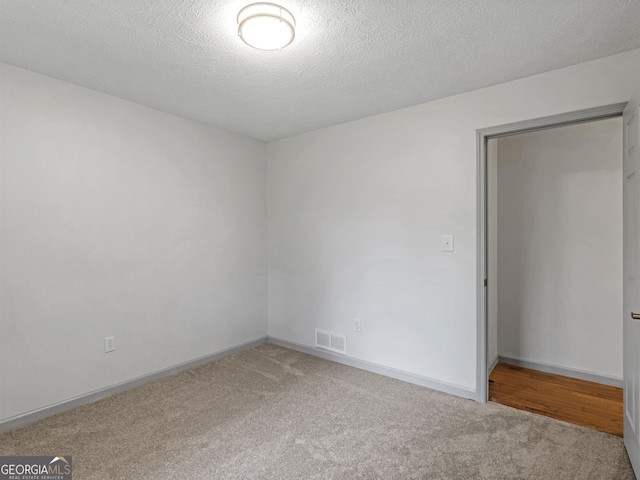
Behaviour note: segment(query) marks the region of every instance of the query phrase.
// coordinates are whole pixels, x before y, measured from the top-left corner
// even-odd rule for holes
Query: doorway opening
[[[619,151],[614,159],[603,159],[590,141],[578,148],[567,149],[566,142],[599,132],[615,131],[613,140],[620,150],[622,130],[621,116],[624,103],[478,131],[479,185],[478,244],[478,401],[487,402],[490,393],[498,402],[569,421],[581,412],[613,411],[607,426],[599,427],[588,419],[572,422],[622,435],[622,282],[622,188],[621,181],[622,155]],[[566,406],[570,411],[567,418],[557,412]],[[577,398],[587,402],[589,406],[572,404]],[[536,392],[548,394],[551,398],[535,398]],[[488,384],[492,370],[494,383]]]

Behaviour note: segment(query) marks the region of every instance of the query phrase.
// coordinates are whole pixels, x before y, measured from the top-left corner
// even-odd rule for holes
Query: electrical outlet
[[[361,320],[359,319],[355,319],[354,322],[354,331],[359,332],[361,331]]]
[[[454,250],[454,236],[450,234],[447,234],[442,236],[442,251],[445,252],[453,252]]]
[[[111,352],[115,350],[115,339],[114,335],[109,337],[105,337],[104,341],[105,345],[105,353],[107,353]]]

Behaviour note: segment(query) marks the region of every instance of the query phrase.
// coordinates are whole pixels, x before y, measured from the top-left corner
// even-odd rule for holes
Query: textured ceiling
[[[0,60],[11,64],[265,141],[376,114],[594,59],[640,47],[640,0],[281,0],[297,19],[297,37],[293,44],[281,51],[265,52],[252,49],[237,38],[235,18],[239,9],[253,0],[0,0]]]

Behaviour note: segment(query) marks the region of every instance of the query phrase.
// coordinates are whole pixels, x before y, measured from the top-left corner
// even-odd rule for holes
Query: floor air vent
[[[319,348],[332,351],[337,353],[346,354],[346,337],[344,336],[333,334],[332,333],[320,330],[316,330],[316,347]]]

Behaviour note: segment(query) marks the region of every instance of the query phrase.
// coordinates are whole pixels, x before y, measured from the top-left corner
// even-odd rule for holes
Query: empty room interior
[[[37,463],[67,479],[227,478],[335,479],[635,479],[640,472],[640,20],[640,1],[577,0],[352,2],[287,0],[276,4],[233,0],[56,2],[0,0],[0,476],[18,479]],[[587,421],[572,417],[576,411],[589,413]],[[558,405],[569,408],[569,417],[558,415]]]

